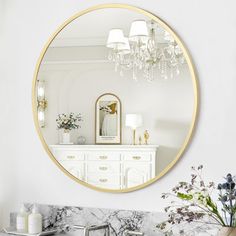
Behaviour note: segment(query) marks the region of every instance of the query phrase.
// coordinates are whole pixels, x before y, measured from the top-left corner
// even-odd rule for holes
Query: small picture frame
[[[98,97],[95,104],[95,143],[98,144],[121,144],[121,104],[120,100],[116,95],[109,93],[105,93]]]

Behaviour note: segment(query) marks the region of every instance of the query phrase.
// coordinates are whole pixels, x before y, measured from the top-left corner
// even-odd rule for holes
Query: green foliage
[[[177,197],[183,200],[192,200],[193,198],[194,197],[190,194],[186,194],[178,192],[177,195]]]

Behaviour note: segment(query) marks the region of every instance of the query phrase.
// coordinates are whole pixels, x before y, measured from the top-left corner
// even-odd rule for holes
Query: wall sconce
[[[37,93],[37,104],[38,118],[39,124],[41,128],[44,128],[45,126],[45,111],[47,107],[47,101],[45,97],[45,81],[38,80]]]

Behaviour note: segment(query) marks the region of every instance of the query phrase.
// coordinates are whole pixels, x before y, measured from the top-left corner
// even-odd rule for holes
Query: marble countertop
[[[123,236],[126,230],[138,231],[142,232],[147,236],[163,236],[163,233],[157,228],[157,224],[166,220],[166,213],[131,210],[111,209],[82,207],[48,205],[38,204],[40,212],[43,216],[44,222],[44,229],[46,230],[54,228],[61,232],[70,229],[74,225],[83,225],[87,226],[92,225],[100,225],[106,223],[110,225],[111,236]],[[175,236],[179,235],[184,230],[185,235],[216,236],[218,231],[216,226],[202,222],[193,222],[189,224],[171,226]],[[65,233],[67,234],[59,233],[54,236],[83,236],[83,230],[76,230]],[[10,225],[14,227],[16,223],[16,213],[11,213],[10,221]],[[27,210],[31,212],[33,204],[26,203]],[[96,236],[104,235],[104,231],[97,232]],[[8,236],[3,231],[0,236]]]
[[[3,233],[5,232],[0,232],[0,235],[3,236],[7,236],[9,234]]]
[[[83,231],[84,230],[78,230],[71,232],[63,233],[53,234],[56,236],[84,236]],[[0,236],[5,236],[14,235],[12,234],[8,234],[4,232],[0,232]]]
[[[83,230],[75,230],[77,231],[73,231],[65,233],[59,233],[53,235],[57,236],[84,236],[84,234]],[[216,236],[218,231],[216,230],[211,230],[209,231],[204,233],[200,232],[195,232],[194,235],[204,236],[208,235],[206,236]],[[0,236],[5,236],[14,235],[12,234],[8,234],[4,232],[0,232]],[[159,232],[154,234],[157,236],[162,236],[165,235]],[[98,235],[104,235],[102,234],[98,233],[100,234]],[[199,234],[196,234],[197,233]]]

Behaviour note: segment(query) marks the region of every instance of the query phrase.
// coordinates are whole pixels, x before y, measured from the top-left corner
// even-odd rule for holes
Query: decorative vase
[[[71,144],[70,137],[70,131],[68,130],[64,130],[63,134],[62,135],[62,144]]]
[[[232,227],[222,227],[218,233],[217,236],[235,236],[236,234],[236,228]]]
[[[83,136],[79,136],[77,140],[78,144],[80,145],[84,145],[86,142],[86,138]]]

